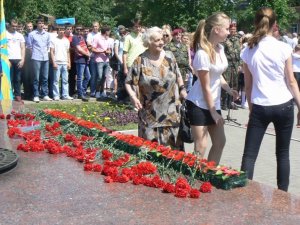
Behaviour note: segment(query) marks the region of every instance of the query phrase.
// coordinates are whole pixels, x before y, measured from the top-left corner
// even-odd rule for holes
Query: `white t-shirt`
[[[193,67],[195,71],[201,71],[199,70],[209,71],[210,81],[210,86],[213,99],[216,110],[220,110],[221,83],[221,76],[228,66],[228,62],[224,52],[224,47],[219,44],[220,52],[216,57],[216,64],[211,64],[209,56],[203,49],[199,49],[195,54],[193,62]],[[203,109],[209,109],[203,93],[202,88],[200,83],[200,79],[197,80],[188,94],[187,99],[192,102],[199,107]]]
[[[89,32],[87,36],[87,37],[86,41],[88,45],[92,45],[93,47],[95,37],[100,36],[101,36],[100,32],[94,33],[96,32]],[[93,52],[91,52],[91,54],[90,58],[94,58],[95,57]]]
[[[6,34],[8,43],[7,46],[8,54],[8,58],[12,60],[16,59],[20,60],[22,58],[21,55],[21,43],[25,43],[25,41],[24,37],[21,33],[17,32],[11,33],[7,31]]]
[[[298,72],[299,74],[300,70],[300,54],[293,53],[292,56],[292,62],[293,68],[293,72]]]
[[[100,33],[99,32],[95,33],[96,32],[92,32],[88,33],[86,41],[87,43],[93,45],[94,38],[98,35],[100,35]]]
[[[253,84],[251,94],[251,102],[255,104],[265,106],[278,105],[286,102],[292,99],[292,95],[289,90],[286,83],[284,71],[285,65],[286,60],[290,57],[292,53],[292,49],[289,45],[270,36],[266,36],[256,46],[251,49],[248,46],[241,51],[241,56],[242,60],[246,63],[252,75]]]
[[[61,39],[57,37],[57,38],[51,40],[50,47],[55,49],[54,50],[55,62],[58,64],[67,64],[68,62],[68,54],[70,46],[70,43],[66,37],[65,39],[65,37]]]

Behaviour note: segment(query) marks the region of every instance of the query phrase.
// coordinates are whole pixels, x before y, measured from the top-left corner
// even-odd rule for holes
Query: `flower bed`
[[[20,118],[17,113],[12,113],[15,119],[9,119],[7,123],[9,127],[8,134],[11,137],[20,136],[24,138],[26,142],[19,145],[18,149],[24,151],[47,151],[52,154],[64,153],[66,156],[71,157],[84,164],[84,169],[90,171],[101,172],[105,176],[105,183],[118,182],[123,183],[131,181],[134,184],[142,184],[152,187],[160,188],[165,192],[175,193],[175,197],[199,197],[200,191],[207,192],[211,191],[210,183],[216,187],[221,188],[226,190],[237,187],[244,187],[247,183],[246,173],[224,166],[216,166],[214,162],[208,162],[207,160],[198,158],[194,155],[177,150],[173,150],[169,148],[132,135],[127,135],[112,131],[98,124],[83,120],[67,113],[56,110],[45,110],[36,112],[36,120],[40,121],[40,129],[37,125],[35,130],[24,132],[19,128],[33,121],[32,117],[26,117]],[[200,181],[204,182],[199,190],[191,187]],[[105,162],[101,165],[100,163],[101,159]]]

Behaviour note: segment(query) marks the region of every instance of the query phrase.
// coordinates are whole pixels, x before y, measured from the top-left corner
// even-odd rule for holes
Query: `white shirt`
[[[17,31],[13,33],[11,33],[7,31],[6,34],[8,43],[7,46],[8,54],[8,58],[12,60],[16,59],[18,60],[22,59],[21,52],[21,43],[24,43],[25,45],[25,40],[23,35]]]
[[[92,32],[88,33],[86,41],[89,45],[93,45],[94,38],[98,35],[100,35],[100,33],[99,32],[95,33],[96,32]]]
[[[300,70],[300,54],[293,53],[292,56],[292,62],[293,68],[293,72],[298,72],[299,74]]]
[[[219,44],[220,52],[216,57],[216,63],[212,64],[208,55],[203,49],[199,49],[195,54],[193,62],[193,67],[195,71],[201,71],[199,70],[209,71],[211,92],[216,110],[220,110],[221,83],[221,76],[228,66],[228,62],[224,52],[224,47]],[[199,78],[197,80],[188,94],[187,99],[192,102],[197,106],[203,109],[209,109],[202,90]]]
[[[67,64],[68,62],[68,54],[70,46],[70,43],[67,38],[64,37],[61,39],[57,37],[51,41],[50,47],[54,49],[54,53],[55,61],[57,64]]]
[[[289,45],[270,36],[266,36],[256,46],[251,49],[248,46],[241,51],[241,56],[242,60],[246,63],[252,75],[253,84],[251,94],[251,102],[258,105],[266,106],[277,105],[282,104],[292,99],[292,95],[289,90],[286,83],[284,71],[285,65],[286,60],[290,57],[292,53],[292,49]]]

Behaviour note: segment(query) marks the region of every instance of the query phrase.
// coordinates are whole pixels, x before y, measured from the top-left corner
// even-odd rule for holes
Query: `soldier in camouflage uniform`
[[[241,48],[240,43],[240,36],[237,34],[236,23],[231,23],[230,26],[230,34],[224,43],[224,49],[228,62],[228,67],[224,75],[225,80],[228,82],[229,86],[235,90],[238,90],[238,68],[240,64],[240,52]],[[231,105],[231,101],[230,97],[226,92],[222,91],[222,94],[221,99],[222,97],[221,105],[223,110],[227,110],[228,106],[234,109],[238,109],[235,105]]]
[[[172,32],[173,40],[164,47],[164,50],[167,51],[167,50],[172,52],[175,57],[177,63],[180,70],[181,75],[184,82],[186,85],[187,78],[188,77],[186,77],[189,71],[191,71],[190,64],[190,59],[189,50],[186,44],[181,43],[182,30],[180,29],[176,29]]]

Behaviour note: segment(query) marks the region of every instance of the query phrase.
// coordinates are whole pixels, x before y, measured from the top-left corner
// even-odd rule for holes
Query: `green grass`
[[[67,102],[61,101],[59,102],[41,102],[38,104],[29,104],[25,107],[29,110],[55,109],[74,115],[77,117],[93,122],[98,123],[110,129],[115,130],[128,130],[137,129],[137,114],[132,108],[132,106],[125,104],[121,104],[117,102],[110,101],[104,102],[96,102],[96,101],[84,103],[75,101],[73,102]]]

